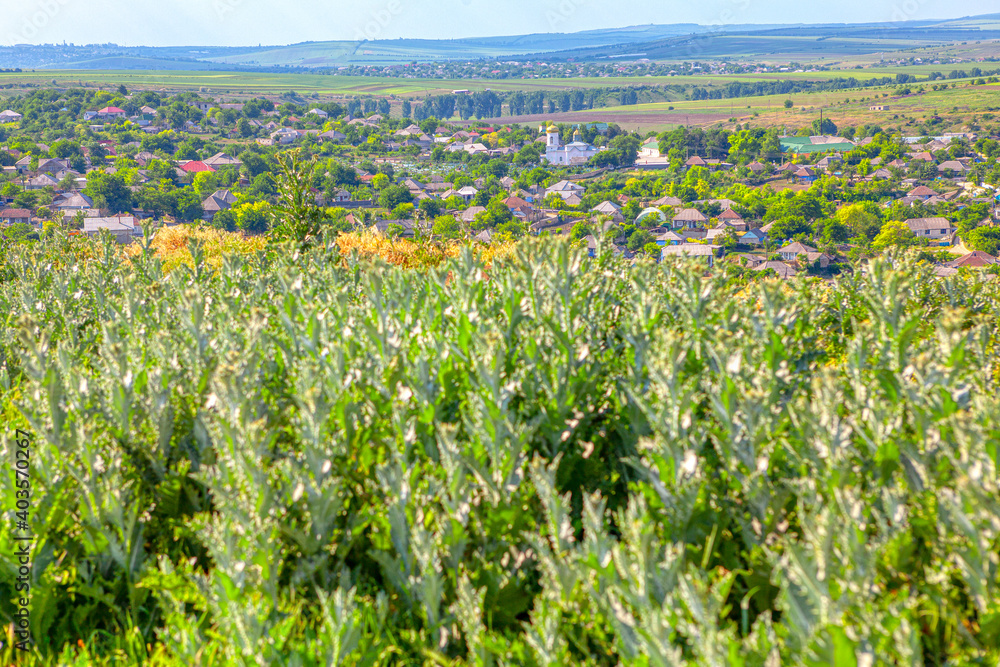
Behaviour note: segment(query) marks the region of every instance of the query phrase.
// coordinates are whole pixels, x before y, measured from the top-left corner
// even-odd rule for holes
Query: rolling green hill
[[[960,42],[1000,39],[1000,15],[993,14],[943,21],[912,21],[885,23],[793,25],[745,25],[707,26],[692,24],[649,25],[568,33],[537,33],[509,36],[470,37],[450,40],[408,39],[384,40],[342,40],[240,47],[185,46],[165,47],[122,47],[114,45],[67,46],[55,45],[0,47],[0,67],[63,69],[176,69],[180,70],[295,67],[326,68],[351,65],[392,64],[509,57],[588,60],[630,57],[670,60],[752,57],[775,57],[808,60],[846,57],[924,47],[937,47]]]

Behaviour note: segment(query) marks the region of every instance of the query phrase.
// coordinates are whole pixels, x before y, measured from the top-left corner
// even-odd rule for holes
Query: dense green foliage
[[[125,263],[114,244],[89,246],[94,259],[79,263],[53,238],[4,260],[0,285],[2,407],[8,422],[35,433],[32,473],[35,505],[32,625],[40,663],[104,660],[169,664],[843,665],[997,663],[1000,638],[998,455],[1000,297],[996,282],[967,275],[935,280],[924,266],[878,260],[838,282],[755,283],[737,293],[723,272],[707,277],[692,267],[626,263],[601,250],[594,259],[562,242],[525,242],[514,258],[483,266],[469,253],[422,272],[340,258],[331,243],[227,259],[217,272],[200,262],[165,275],[158,260],[142,256]],[[0,592],[10,599],[15,569],[7,530],[0,533]],[[5,473],[1,485],[5,513],[13,513],[13,478]]]

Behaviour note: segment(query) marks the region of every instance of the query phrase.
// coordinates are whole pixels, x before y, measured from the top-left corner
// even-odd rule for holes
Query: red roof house
[[[202,161],[194,160],[195,161],[190,161],[180,166],[179,168],[187,173],[210,172],[215,172],[216,170]]]
[[[966,267],[972,267],[979,268],[996,264],[998,260],[993,256],[981,251],[973,251],[973,252],[945,264],[944,266],[953,268]]]

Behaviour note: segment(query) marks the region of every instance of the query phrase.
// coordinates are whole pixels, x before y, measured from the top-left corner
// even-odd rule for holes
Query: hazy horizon
[[[313,0],[286,4],[277,12],[265,0],[177,0],[169,5],[139,5],[119,0],[96,0],[88,4],[73,0],[37,0],[31,4],[17,0],[0,0],[4,18],[0,44],[89,44],[112,43],[127,46],[229,46],[282,45],[310,41],[376,39],[453,39],[555,32],[564,33],[655,24],[695,23],[700,25],[858,23],[959,18],[991,12],[980,0],[848,0],[837,5],[816,6],[785,0],[763,4],[745,0],[716,0],[698,4],[673,1],[654,6],[635,0],[509,0],[499,3],[476,0],[446,0],[440,3],[415,3],[402,0],[360,0],[345,6],[332,6]]]

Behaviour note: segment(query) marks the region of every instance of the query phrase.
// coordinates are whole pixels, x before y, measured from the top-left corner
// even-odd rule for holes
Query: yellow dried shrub
[[[246,236],[239,232],[230,232],[184,225],[156,230],[151,246],[156,255],[163,261],[166,273],[183,264],[193,266],[189,245],[192,238],[202,243],[206,260],[210,266],[219,267],[225,254],[249,254],[264,250],[270,242],[268,236]],[[343,255],[354,253],[365,259],[375,259],[404,268],[416,268],[436,266],[460,253],[465,243],[459,241],[437,242],[418,242],[405,239],[394,239],[370,230],[339,234],[335,242]],[[487,265],[512,255],[517,241],[507,241],[487,246],[479,244],[473,245],[476,251]],[[125,248],[126,255],[133,257],[143,252],[139,244],[133,244]]]
[[[157,230],[150,245],[155,253],[164,263],[164,271],[169,272],[183,264],[194,266],[189,244],[192,239],[202,243],[206,261],[210,266],[219,267],[225,254],[248,254],[260,251],[267,247],[268,241],[265,236],[247,236],[238,232],[229,232],[187,225],[172,227],[164,227]],[[140,244],[132,244],[125,249],[128,256],[136,256],[142,252]]]

